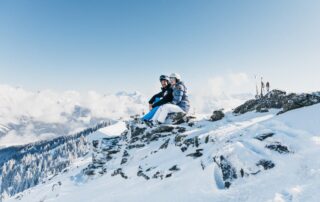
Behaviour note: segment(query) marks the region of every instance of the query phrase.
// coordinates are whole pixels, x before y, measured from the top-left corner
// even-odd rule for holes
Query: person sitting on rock
[[[169,81],[169,77],[165,75],[161,75],[160,78],[161,88],[161,92],[158,93],[153,96],[149,101],[149,108],[150,112],[145,115],[142,119],[142,120],[146,121],[150,121],[160,106],[169,103],[173,100],[173,91],[171,87],[171,85]]]
[[[189,110],[190,106],[189,101],[187,94],[187,89],[184,84],[181,80],[181,76],[176,73],[174,73],[170,75],[170,81],[172,86],[173,92],[172,91],[173,99],[171,103],[168,103],[161,106],[160,107],[155,114],[152,119],[153,122],[164,123],[169,113],[178,113],[178,115],[182,117],[181,118],[187,114]]]

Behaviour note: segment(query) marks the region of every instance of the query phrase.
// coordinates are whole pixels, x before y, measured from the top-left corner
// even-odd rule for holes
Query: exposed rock
[[[160,147],[159,149],[166,149],[168,146],[170,139],[167,139]]]
[[[186,128],[184,127],[176,127],[175,130],[180,133],[184,133],[186,130]]]
[[[128,160],[127,156],[128,158],[129,154],[127,151],[128,150],[125,150],[122,157],[121,164],[121,165],[126,163]]]
[[[184,146],[180,148],[182,152],[184,152],[188,149],[186,148],[188,147]]]
[[[95,175],[95,171],[96,170],[87,168],[83,170],[84,174],[90,176]]]
[[[134,125],[131,125],[131,138],[133,138],[143,134],[147,128],[143,127],[139,127]]]
[[[146,168],[146,172],[148,172],[156,168],[157,167],[151,167],[147,169]]]
[[[276,142],[268,145],[266,145],[266,149],[267,148],[271,150],[277,151],[278,153],[283,154],[290,153],[290,151],[287,146],[282,145],[280,142]]]
[[[209,135],[207,135],[205,139],[205,140],[206,145],[209,141]]]
[[[93,139],[92,144],[94,148],[98,148],[99,142],[99,140],[94,140]]]
[[[129,149],[137,148],[140,148],[145,146],[145,144],[132,144],[127,147]]]
[[[112,176],[120,175],[122,178],[127,179],[128,178],[124,173],[122,170],[122,168],[118,168],[118,169],[114,171],[111,175]]]
[[[160,173],[160,171],[158,171],[153,175],[152,179],[153,178],[157,179],[158,178],[163,179],[163,174]]]
[[[165,176],[167,178],[172,176],[172,173],[170,173]]]
[[[181,134],[177,134],[179,135],[176,135],[174,140],[176,145],[177,146],[181,146],[183,142],[183,141],[186,137],[186,135]]]
[[[181,169],[176,165],[172,166],[169,170],[170,171],[179,171]]]
[[[196,152],[192,153],[191,153],[185,156],[189,156],[195,158],[201,157],[203,154],[201,151],[203,151],[203,149],[197,149]]]
[[[152,130],[151,133],[159,133],[172,132],[174,129],[174,127],[165,125],[160,125],[160,126]]]
[[[256,165],[258,166],[262,166],[264,169],[265,170],[271,169],[275,167],[275,165],[272,161],[268,160],[265,160],[263,159],[259,161]]]
[[[151,178],[145,174],[142,170],[140,170],[137,172],[137,176],[145,178],[147,180],[149,180]]]
[[[212,121],[217,121],[223,119],[225,115],[222,111],[223,110],[217,110],[215,111],[214,111],[212,116],[211,116],[209,120]]]
[[[185,119],[186,114],[185,113],[177,112],[179,113],[175,113],[171,116],[172,120],[172,123],[176,125],[179,124],[186,123],[187,121],[186,117]]]
[[[197,138],[187,138],[189,139],[185,139],[183,142],[183,144],[185,144],[188,148],[190,145],[195,146],[195,139]]]
[[[264,108],[258,107],[257,109],[256,107],[256,112],[265,113],[270,111],[266,108]]]
[[[283,109],[282,111],[277,114],[279,114],[295,109],[316,104],[320,102],[320,97],[314,94],[296,94],[292,93],[287,96],[287,103],[286,101],[283,105]]]
[[[256,110],[258,112],[267,112],[268,110],[273,108],[277,109],[281,109],[283,110],[278,113],[279,114],[295,109],[302,107],[309,106],[315,104],[320,103],[320,97],[316,94],[298,94],[292,93],[288,95],[287,96],[285,91],[277,90],[273,90],[261,98],[257,99],[253,99],[248,101],[234,109],[234,113],[238,114],[242,114],[247,112]]]
[[[231,186],[231,182],[235,179],[237,179],[237,175],[236,170],[232,165],[225,157],[221,155],[219,158],[215,157],[214,160],[219,167],[220,167],[222,174],[222,178],[224,182],[224,186],[225,188],[229,188]]]
[[[275,133],[270,132],[272,133],[267,133],[256,136],[255,139],[257,139],[261,141],[265,140],[266,139],[275,135]]]

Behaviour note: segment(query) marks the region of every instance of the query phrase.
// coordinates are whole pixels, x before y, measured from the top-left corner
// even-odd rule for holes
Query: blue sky
[[[224,80],[218,90],[229,89],[228,78],[238,79],[237,75],[247,75],[247,82],[252,82],[253,74],[262,75],[272,83],[273,87],[296,91],[320,90],[320,2],[316,0],[299,1],[295,0],[272,0],[268,1],[256,0],[233,1],[229,0],[210,1],[204,0],[147,0],[71,1],[54,0],[6,1],[0,0],[0,84],[8,84],[34,90],[50,89],[61,90],[77,90],[81,91],[94,90],[101,92],[138,91],[149,93],[157,89],[159,75],[177,72],[181,74],[192,92],[203,90]],[[234,82],[235,89],[240,88],[242,84]],[[250,91],[250,85],[242,85]]]

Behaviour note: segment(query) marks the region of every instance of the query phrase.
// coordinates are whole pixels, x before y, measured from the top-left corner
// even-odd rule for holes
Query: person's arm
[[[183,88],[180,84],[179,86],[177,86],[175,90],[173,92],[173,98],[172,103],[174,104],[178,104],[182,100],[184,92]]]
[[[160,100],[159,101],[154,103],[152,106],[154,108],[168,103],[172,101],[173,97],[172,93],[172,89],[171,89],[169,90],[168,90],[167,94]]]
[[[162,92],[156,94],[149,100],[149,104],[153,105],[152,104],[156,101],[155,100],[157,97],[160,98],[162,97]]]

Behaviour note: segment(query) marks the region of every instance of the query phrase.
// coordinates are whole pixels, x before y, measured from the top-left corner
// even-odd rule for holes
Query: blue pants
[[[154,115],[157,111],[159,107],[156,107],[154,108],[142,117],[141,119],[146,121],[150,121],[153,117]],[[160,99],[161,98],[156,98],[154,103],[158,102]]]

